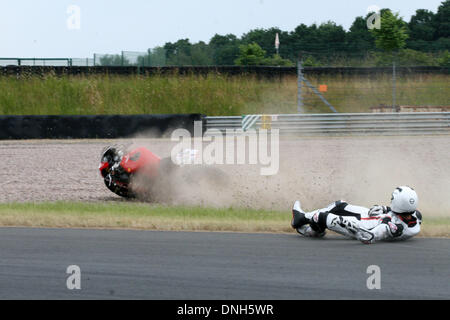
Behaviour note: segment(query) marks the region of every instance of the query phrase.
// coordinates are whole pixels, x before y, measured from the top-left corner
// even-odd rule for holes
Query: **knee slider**
[[[314,215],[312,220],[310,224],[311,227],[315,232],[322,233],[326,230],[327,226],[327,219],[329,212],[319,212]]]

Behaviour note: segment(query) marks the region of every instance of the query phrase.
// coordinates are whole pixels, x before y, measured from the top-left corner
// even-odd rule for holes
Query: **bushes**
[[[257,43],[252,43],[248,45],[240,45],[240,53],[239,57],[235,61],[235,65],[250,66],[264,65],[269,66],[294,66],[293,62],[287,59],[283,59],[279,54],[275,54],[271,57],[266,57],[266,51],[261,48]]]
[[[410,49],[402,49],[396,53],[376,52],[371,53],[366,61],[366,65],[381,66],[392,66],[394,59],[398,67],[399,66],[403,66],[407,67],[416,66],[436,66],[449,67],[449,52],[447,51],[442,52],[438,53],[428,53],[414,50]]]
[[[449,51],[445,51],[440,58],[437,59],[438,65],[444,67],[450,67],[450,53]]]

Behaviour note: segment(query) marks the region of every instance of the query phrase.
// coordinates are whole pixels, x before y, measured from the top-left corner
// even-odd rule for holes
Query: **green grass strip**
[[[221,231],[244,232],[273,232],[277,233],[294,232],[290,227],[291,212],[284,212],[238,208],[228,208],[224,209],[197,207],[173,207],[133,202],[100,203],[70,202],[53,202],[51,203],[18,203],[0,204],[0,226],[30,227],[71,228],[91,228],[157,230],[176,231]],[[425,217],[422,228],[421,237],[450,237],[450,217]]]

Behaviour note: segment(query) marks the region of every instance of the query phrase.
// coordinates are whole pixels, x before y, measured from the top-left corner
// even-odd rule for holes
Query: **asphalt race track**
[[[399,243],[379,243],[368,246],[358,242],[330,236],[320,240],[305,239],[293,234],[198,233],[106,230],[81,230],[2,228],[0,232],[0,299],[208,299],[228,300],[233,299],[293,300],[304,299],[450,299],[450,239],[427,239],[419,238]],[[66,284],[69,275],[66,271],[69,265],[78,265],[81,271],[81,290],[68,290]],[[378,265],[381,271],[381,289],[368,290],[366,282],[371,275],[366,272],[369,265]]]

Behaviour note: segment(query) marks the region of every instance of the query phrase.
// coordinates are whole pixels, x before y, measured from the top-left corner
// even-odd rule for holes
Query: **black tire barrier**
[[[252,75],[258,78],[278,78],[286,76],[297,76],[297,67],[280,67],[258,66],[214,66],[158,67],[116,66],[103,66],[87,67],[75,66],[71,67],[33,66],[8,66],[6,67],[0,67],[0,75],[7,75],[18,76],[54,74],[58,76],[67,75],[97,75],[101,74],[120,75],[134,75],[138,74],[143,75],[200,75],[205,76],[211,73],[219,74],[227,76],[244,75]],[[304,67],[304,75],[366,75],[392,74],[392,67]],[[449,74],[450,67],[418,67],[397,67],[397,73],[401,75],[426,74]]]
[[[158,137],[169,136],[176,129],[182,128],[187,130],[194,136],[194,122],[197,121],[204,123],[205,116],[200,114],[175,114],[173,115],[107,115],[85,116],[0,116],[0,140],[41,139],[79,139],[126,138],[142,134],[144,136]]]

